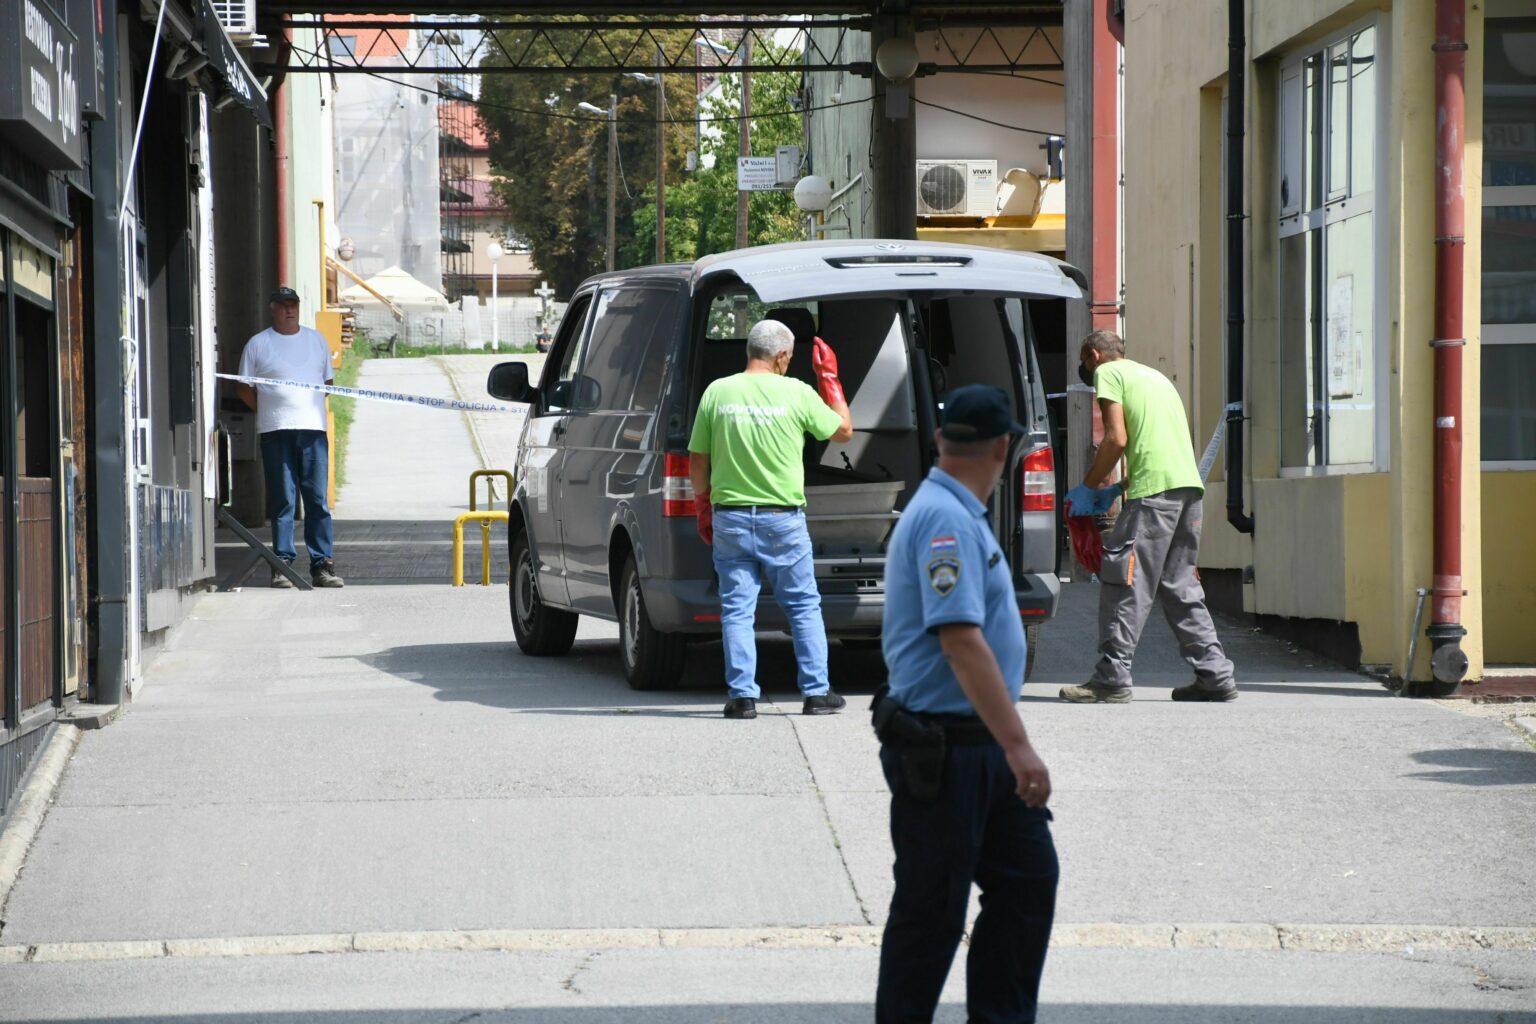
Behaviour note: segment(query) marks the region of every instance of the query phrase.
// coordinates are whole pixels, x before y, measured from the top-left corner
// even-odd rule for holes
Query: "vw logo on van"
[[[878,250],[889,252],[897,252],[905,250],[905,245],[897,242],[879,242],[873,246]]]

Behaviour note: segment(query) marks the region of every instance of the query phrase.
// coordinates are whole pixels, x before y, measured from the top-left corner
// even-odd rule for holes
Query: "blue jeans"
[[[758,698],[761,692],[756,679],[755,613],[764,575],[791,628],[798,667],[798,687],[806,697],[828,693],[827,642],[814,570],[813,553],[803,511],[778,512],[718,507],[713,514],[713,559],[720,583],[722,622],[727,687],[732,698]]]
[[[304,535],[312,572],[322,564],[332,561],[333,545],[332,517],[327,504],[328,478],[328,437],[323,430],[275,430],[259,434],[266,482],[268,512],[272,521],[274,553],[291,563],[296,556],[294,533],[296,494],[301,495],[304,505]]]
[[[912,798],[904,782],[899,751],[883,745],[879,756],[891,793],[890,829],[895,854],[894,891],[881,948],[876,1008],[876,1024],[931,1021],[964,928],[972,882],[980,887],[981,910],[973,928],[967,963],[967,1020],[976,1024],[1028,1024],[1035,1021],[1038,991],[1054,917],[1059,868],[1050,828],[1051,811],[1028,807],[1016,794],[1014,777],[998,744],[950,746],[938,799],[927,803]]]

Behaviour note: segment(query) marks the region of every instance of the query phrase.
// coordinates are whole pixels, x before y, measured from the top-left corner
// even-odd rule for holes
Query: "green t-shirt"
[[[1116,402],[1122,406],[1128,437],[1126,453],[1128,482],[1126,498],[1136,499],[1178,488],[1203,488],[1181,399],[1174,385],[1160,372],[1150,367],[1123,358],[1099,366],[1095,374],[1097,399]]]
[[[766,373],[740,373],[711,382],[702,396],[689,444],[689,451],[711,456],[711,503],[719,505],[780,505],[801,506],[805,505],[803,457],[805,433],[824,441],[839,429],[842,420],[809,385],[797,379]]]

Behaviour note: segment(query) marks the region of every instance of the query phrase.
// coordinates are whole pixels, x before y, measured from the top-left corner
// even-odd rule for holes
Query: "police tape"
[[[319,384],[219,373],[218,378],[256,386],[287,387],[341,397],[410,405],[439,410],[484,413],[526,414],[526,406],[519,404],[498,404],[466,401],[461,399],[407,394],[375,389],[345,387],[331,384]]]
[[[1224,417],[1218,424],[1209,442],[1199,463],[1199,473],[1202,483],[1206,482],[1212,469],[1219,450],[1224,439],[1227,427],[1227,421]],[[1236,412],[1240,413],[1244,410],[1242,403],[1230,403],[1224,408],[1224,413]]]

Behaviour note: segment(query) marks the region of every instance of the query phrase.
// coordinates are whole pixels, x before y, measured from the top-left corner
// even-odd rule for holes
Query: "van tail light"
[[[666,453],[664,464],[663,497],[663,516],[668,517],[687,517],[696,515],[695,497],[690,474],[690,455],[683,453]]]
[[[1056,507],[1056,489],[1053,448],[1045,445],[1031,450],[1023,459],[1021,464],[1022,512],[1054,511]]]

